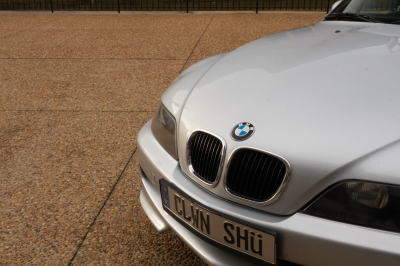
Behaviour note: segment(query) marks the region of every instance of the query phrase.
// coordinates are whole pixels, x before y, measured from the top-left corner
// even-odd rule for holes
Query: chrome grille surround
[[[263,150],[251,147],[239,147],[232,152],[228,160],[226,168],[226,173],[224,179],[224,189],[227,194],[232,197],[241,201],[252,204],[259,205],[269,205],[275,202],[279,197],[281,195],[289,180],[291,172],[291,168],[288,161],[282,157],[276,154]],[[264,201],[256,201],[239,196],[234,194],[230,192],[227,185],[227,181],[228,175],[232,160],[237,152],[245,149],[258,152],[274,157],[279,160],[285,165],[286,169],[285,175],[283,177],[280,185],[273,195]]]
[[[191,175],[193,176],[199,181],[203,184],[209,187],[215,187],[218,183],[221,176],[223,170],[223,166],[225,158],[226,150],[226,144],[225,140],[221,137],[209,131],[201,129],[197,129],[193,131],[190,133],[187,143],[186,156],[188,169]],[[195,170],[192,163],[192,149],[196,135],[200,133],[206,134],[220,141],[221,145],[222,145],[221,152],[219,159],[218,169],[215,178],[216,179],[212,182],[208,182],[198,173]]]

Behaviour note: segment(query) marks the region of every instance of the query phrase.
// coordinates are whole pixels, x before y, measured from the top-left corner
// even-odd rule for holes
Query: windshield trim
[[[370,12],[365,13],[359,12],[367,5],[368,8],[368,0],[361,0],[356,8],[355,12],[343,12],[352,1],[359,2],[356,0],[342,0],[322,21],[338,21],[361,22],[376,23],[391,24],[395,24],[400,25],[400,10],[396,11],[390,11],[384,14],[382,13],[368,13]],[[379,8],[379,6],[376,7]]]

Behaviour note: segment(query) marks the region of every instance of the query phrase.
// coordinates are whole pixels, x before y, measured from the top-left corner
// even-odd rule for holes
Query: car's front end
[[[400,166],[397,162],[400,154],[400,108],[398,104],[400,79],[397,73],[400,65],[400,57],[395,53],[400,35],[399,25],[345,21],[322,22],[314,26],[270,36],[244,46],[232,52],[215,56],[199,62],[182,73],[164,94],[159,108],[152,119],[141,130],[138,137],[139,160],[144,187],[140,199],[144,210],[158,231],[172,230],[209,265],[289,264],[289,262],[305,265],[398,265],[400,261]]]

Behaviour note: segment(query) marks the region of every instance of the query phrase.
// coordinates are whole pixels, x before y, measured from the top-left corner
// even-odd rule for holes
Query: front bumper
[[[165,179],[177,186],[194,200],[217,211],[267,230],[277,232],[277,254],[278,258],[304,265],[399,265],[400,259],[400,234],[396,233],[362,227],[320,218],[300,213],[289,216],[278,216],[256,210],[229,202],[209,193],[184,176],[180,169],[178,162],[171,157],[158,143],[152,135],[149,122],[139,131],[138,143],[139,162],[143,171],[142,178],[144,186],[140,198],[142,205],[146,213],[158,231],[172,230],[200,257],[209,265],[249,265],[249,261],[233,255],[206,242],[194,235],[171,216],[163,210],[158,184],[160,179]]]

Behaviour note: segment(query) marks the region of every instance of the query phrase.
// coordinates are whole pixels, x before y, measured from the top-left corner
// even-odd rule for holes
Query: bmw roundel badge
[[[254,126],[251,123],[245,122],[241,123],[240,123],[233,128],[231,133],[231,137],[232,139],[237,141],[241,141],[245,140],[249,138],[253,135],[255,130]]]

